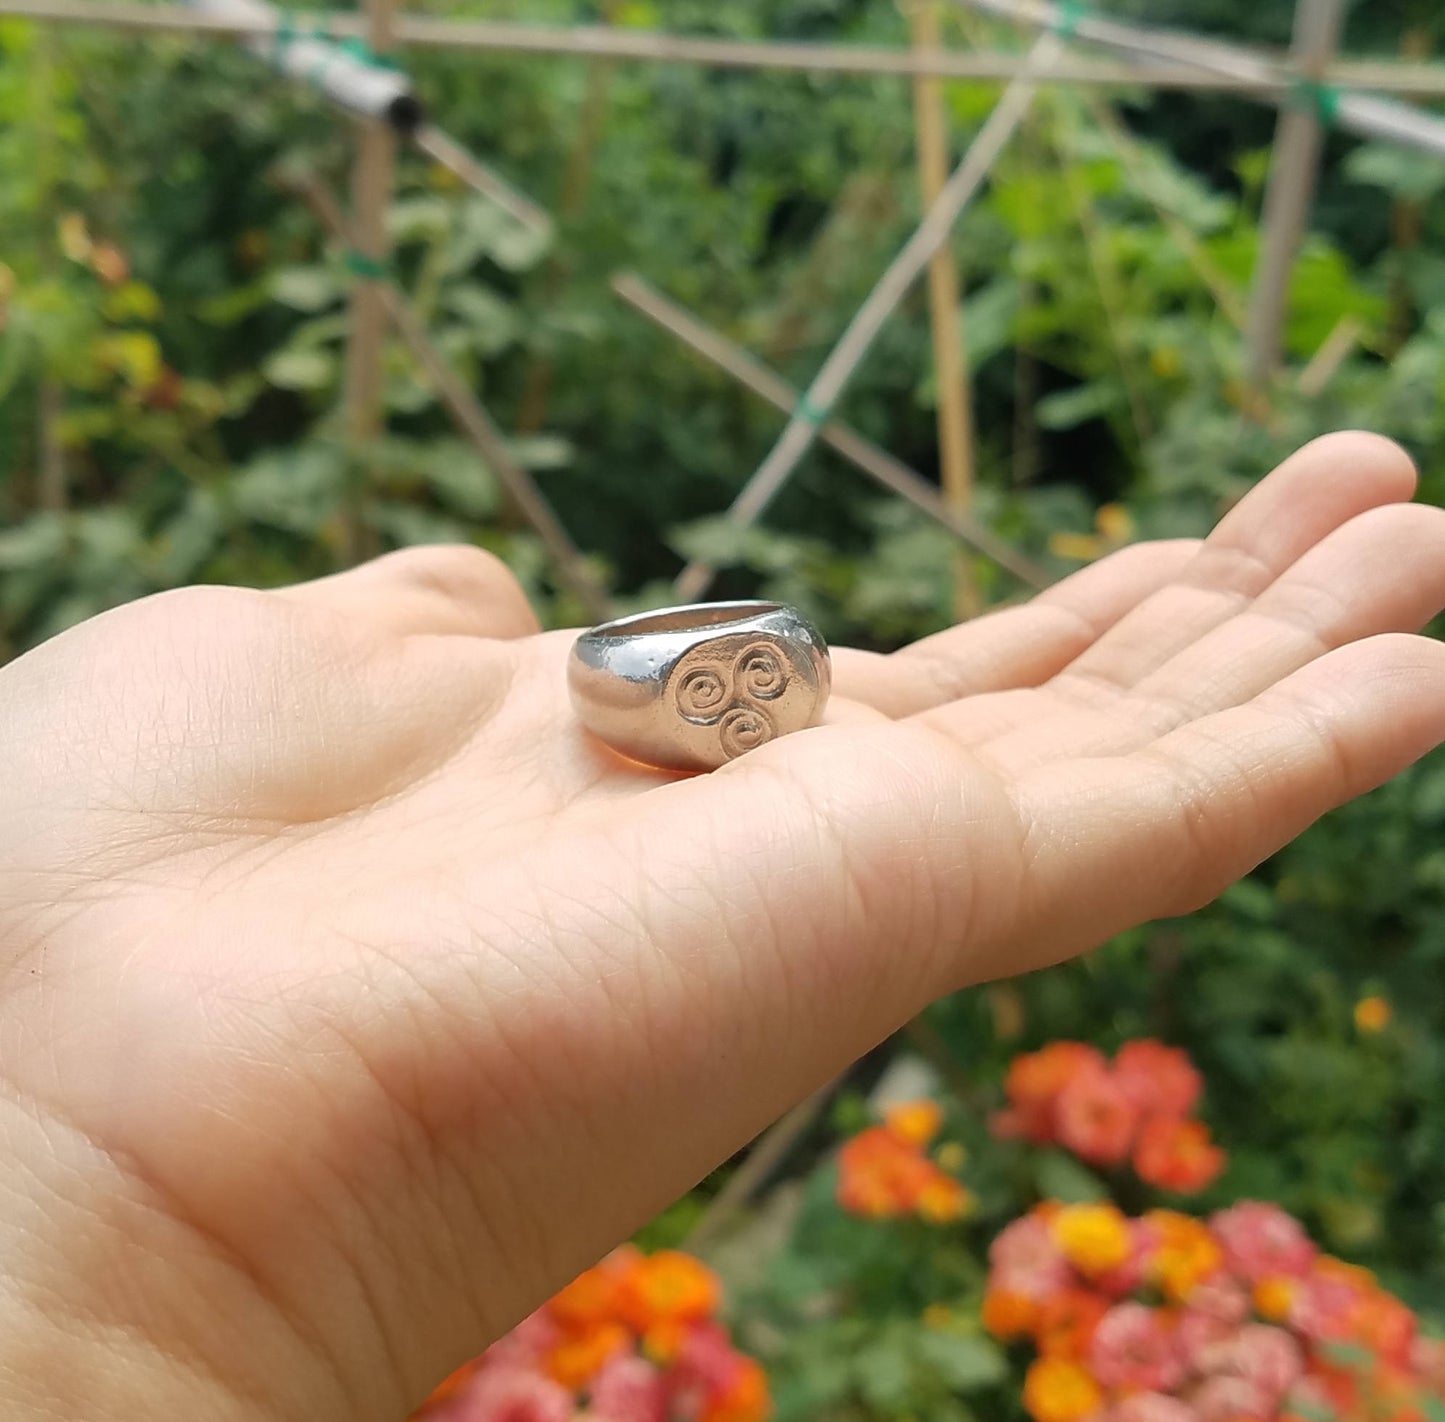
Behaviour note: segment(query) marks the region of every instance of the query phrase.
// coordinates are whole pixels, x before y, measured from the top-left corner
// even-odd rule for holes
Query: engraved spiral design
[[[676,696],[679,711],[687,719],[710,724],[718,718],[729,702],[729,687],[719,672],[711,668],[698,668],[689,672],[679,684]]]
[[[743,647],[729,662],[692,668],[681,675],[674,694],[678,714],[695,725],[716,728],[721,752],[730,760],[769,741],[778,735],[778,725],[769,704],[780,699],[793,683],[794,673],[778,649],[766,642],[754,642]]]
[[[722,716],[718,728],[720,743],[725,755],[730,760],[771,740],[776,732],[773,724],[760,708],[747,706],[733,706]]]
[[[761,645],[747,648],[741,653],[736,664],[736,681],[741,692],[749,698],[771,700],[781,696],[787,687],[789,679],[787,671],[781,659],[772,647]]]

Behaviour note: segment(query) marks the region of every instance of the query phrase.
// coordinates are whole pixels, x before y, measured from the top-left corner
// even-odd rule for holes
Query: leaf
[[[1338,1422],[1337,1415],[1328,1405],[1316,1402],[1306,1397],[1291,1395],[1288,1400],[1288,1412],[1301,1418],[1308,1422]]]
[[[271,296],[277,302],[308,314],[315,314],[337,301],[342,293],[340,283],[331,269],[321,265],[285,267],[272,275],[270,283]]]
[[[1416,1400],[1426,1422],[1445,1422],[1445,1399],[1423,1389]]]
[[[574,451],[569,441],[557,435],[530,435],[516,437],[509,441],[509,450],[518,463],[531,470],[552,470],[567,467],[572,461]]]
[[[1221,897],[1221,902],[1250,920],[1259,923],[1271,923],[1277,919],[1277,908],[1274,895],[1267,886],[1254,879],[1246,878],[1227,889]]]
[[[496,512],[498,496],[496,481],[481,459],[471,447],[456,440],[437,440],[424,451],[420,466],[429,483],[443,502],[462,515],[480,519],[488,517]]]
[[[1445,819],[1445,762],[1431,765],[1422,772],[1416,785],[1415,812],[1423,822],[1437,823]]]
[[[1071,429],[1106,414],[1119,405],[1119,391],[1115,385],[1101,381],[1094,381],[1051,394],[1038,401],[1036,408],[1036,418],[1042,427],[1053,430]]]
[[[142,390],[152,386],[160,375],[163,363],[159,345],[151,333],[140,331],[119,331],[96,340],[93,347],[93,356],[99,364],[121,376],[130,387]]]
[[[288,451],[260,456],[238,474],[230,485],[229,493],[239,511],[249,519],[300,534],[314,536],[336,512],[345,489],[345,458],[340,449],[313,443]]]
[[[1068,1203],[1087,1203],[1107,1199],[1109,1192],[1101,1181],[1086,1167],[1072,1157],[1060,1151],[1049,1151],[1039,1155],[1036,1166],[1036,1178],[1039,1191],[1042,1195]]]
[[[960,1392],[976,1391],[1002,1381],[1009,1371],[1007,1361],[1001,1349],[987,1338],[925,1327],[918,1337],[917,1345],[920,1355],[940,1372],[952,1388]]]
[[[499,229],[490,246],[490,255],[497,265],[510,272],[524,271],[536,265],[549,246],[550,234],[518,223],[508,223]]]
[[[399,245],[444,235],[450,228],[452,221],[452,207],[446,200],[435,197],[417,197],[394,202],[387,213],[387,228],[392,240]]]
[[[513,307],[495,292],[474,283],[454,284],[444,297],[443,306],[464,323],[471,338],[469,344],[484,355],[498,354],[516,341],[520,333],[520,321]]]
[[[1000,277],[969,295],[963,306],[964,328],[970,369],[975,370],[995,355],[1009,348],[1013,344],[1019,307],[1019,289],[1017,281],[1010,277]]]
[[[66,524],[60,515],[45,513],[33,516],[10,529],[0,532],[0,571],[13,571],[50,564],[63,556],[67,543]]]
[[[333,378],[336,363],[334,357],[326,351],[317,349],[282,349],[263,363],[262,370],[268,381],[281,388],[305,391],[324,389]]]
[[[1375,1360],[1375,1355],[1370,1349],[1360,1344],[1341,1342],[1326,1342],[1318,1345],[1318,1351],[1340,1366],[1362,1369],[1371,1366]]]
[[[902,1339],[895,1330],[854,1355],[851,1371],[860,1392],[869,1405],[884,1414],[896,1414],[908,1408],[913,1389],[913,1368]]]
[[[124,283],[109,293],[104,300],[103,309],[107,320],[119,322],[133,320],[148,322],[156,320],[161,314],[161,302],[155,291],[150,287],[140,282],[132,280]]]
[[[1445,161],[1399,145],[1380,143],[1365,143],[1349,154],[1344,163],[1345,174],[1356,182],[1381,188],[1399,198],[1423,202],[1445,189]]]

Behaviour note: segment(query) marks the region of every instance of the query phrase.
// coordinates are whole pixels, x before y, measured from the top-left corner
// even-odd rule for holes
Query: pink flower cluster
[[[1025,1382],[1024,1405],[1035,1422],[1317,1422],[1321,1419],[1427,1422],[1445,1406],[1445,1345],[1421,1339],[1415,1315],[1366,1271],[1320,1253],[1296,1220],[1274,1205],[1245,1202],[1203,1221],[1167,1210],[1130,1220],[1111,1205],[1044,1205],[1008,1227],[993,1243],[984,1324],[1003,1340],[1027,1339],[1037,1352]]]

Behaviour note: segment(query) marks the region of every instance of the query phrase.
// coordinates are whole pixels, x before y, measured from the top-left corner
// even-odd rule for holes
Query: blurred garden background
[[[1080,962],[944,1001],[771,1138],[768,1157],[731,1161],[518,1343],[505,1367],[535,1367],[567,1395],[455,1386],[435,1407],[468,1422],[550,1422],[582,1404],[613,1422],[857,1419],[1222,1422],[1255,1417],[1445,1419],[1445,1358],[1415,1339],[1445,1331],[1445,765],[1439,756],[1321,824],[1201,914],[1136,930]],[[458,432],[413,351],[394,337],[383,348],[384,433],[358,449],[342,418],[348,297],[359,272],[293,191],[298,171],[345,195],[357,144],[352,121],[229,41],[0,20],[0,660],[114,603],[189,582],[279,585],[406,544],[457,540],[494,549],[518,572],[551,626],[591,620],[488,464]],[[400,55],[436,122],[554,215],[550,234],[528,226],[424,156],[402,150],[387,218],[394,273],[441,351],[490,411],[620,611],[664,603],[686,559],[718,566],[714,594],[779,597],[803,608],[831,639],[885,650],[949,624],[958,605],[959,542],[826,448],[814,449],[758,526],[740,531],[721,515],[780,432],[782,417],[616,297],[613,276],[632,271],[803,388],[921,214],[909,80],[421,49]],[[1058,85],[1044,88],[954,233],[974,423],[974,516],[1052,579],[1134,539],[1199,533],[1294,446],[1327,429],[1366,426],[1399,439],[1420,463],[1424,499],[1445,503],[1445,160],[1330,130],[1308,232],[1292,275],[1281,368],[1264,381],[1248,377],[1244,338],[1277,110],[1241,96]],[[717,36],[907,47],[911,27],[894,0],[429,0],[410,11]],[[837,406],[846,422],[932,480],[941,465],[927,291],[918,284]],[[1278,48],[1290,42],[1293,0],[1110,0],[1108,14]],[[1350,54],[1427,61],[1445,45],[1438,0],[1355,5],[1343,41]],[[999,98],[997,82],[943,85],[950,153],[960,155]],[[951,6],[939,12],[949,47],[1023,50],[1024,35]],[[989,559],[970,556],[967,576],[984,608],[1027,590]],[[1109,1353],[1096,1335],[1106,1307],[1141,1333]],[[1204,1354],[1179,1331],[1195,1314],[1216,1318]],[[1250,1328],[1248,1358],[1216,1352]],[[1279,1215],[1215,1214],[1268,1201]]]

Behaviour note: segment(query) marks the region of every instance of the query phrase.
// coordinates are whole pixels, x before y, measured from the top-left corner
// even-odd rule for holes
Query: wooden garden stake
[[[372,283],[384,315],[424,369],[442,403],[537,534],[555,564],[558,582],[576,596],[590,618],[600,622],[610,616],[610,602],[531,474],[517,462],[494,420],[431,340],[421,317],[390,278],[384,275]],[[280,171],[274,179],[303,202],[335,241],[354,245],[354,237],[338,203],[324,185],[310,175]]]
[[[931,328],[935,367],[941,482],[947,504],[957,512],[966,512],[971,504],[974,472],[972,416],[959,280],[951,244],[943,244],[930,262],[928,275]],[[935,76],[919,74],[913,80],[917,158],[920,186],[925,208],[935,203],[947,179],[949,167],[945,103],[942,82]],[[938,0],[917,0],[907,8],[913,45],[921,55],[941,51],[942,41]],[[980,610],[979,589],[970,558],[960,549],[955,560],[955,614],[960,618],[973,617]]]
[[[879,278],[797,404],[779,440],[746,483],[728,511],[728,519],[739,528],[751,526],[784,485],[817,438],[819,430],[869,350],[878,333],[949,236],[960,214],[985,183],[992,165],[1018,127],[1033,100],[1037,87],[1032,67],[1050,63],[1062,46],[1052,33],[1035,41],[1023,74],[1008,87],[920,224]],[[714,569],[700,560],[685,566],[673,585],[680,602],[698,599],[711,583]]]
[[[405,46],[466,51],[607,57],[635,62],[846,75],[910,76],[921,70],[948,78],[1005,82],[1027,67],[1017,52],[948,52],[924,60],[912,50],[865,45],[735,39],[658,32],[408,15],[398,20],[394,39]],[[1244,47],[1208,43],[1173,32],[1089,18],[1070,25],[1079,37],[1118,50],[1115,60],[1098,60],[1061,55],[1029,71],[1040,82],[1233,93],[1274,104],[1286,88],[1271,57]],[[142,33],[183,33],[228,38],[275,36],[279,20],[202,13],[164,0],[0,0],[0,14],[49,22],[82,24]],[[1445,121],[1364,92],[1341,95],[1341,128],[1445,154]],[[1437,99],[1445,96],[1445,65],[1366,58],[1330,65],[1325,80],[1346,89]],[[1059,11],[1044,2],[1016,8],[1013,0],[954,0],[958,3],[1027,23],[1056,25]],[[364,22],[340,11],[291,13],[294,26],[312,28],[322,24],[337,39],[364,34]]]
[[[356,272],[350,303],[345,386],[345,424],[354,478],[353,505],[347,528],[347,557],[354,561],[365,555],[368,542],[358,507],[370,446],[382,433],[386,314],[378,281],[389,255],[386,223],[394,182],[396,138],[391,126],[379,118],[360,118],[352,185],[352,251],[348,254]],[[366,42],[373,53],[382,54],[391,46],[394,0],[366,0]]]
[[[1247,379],[1257,386],[1273,375],[1280,364],[1291,274],[1307,225],[1316,186],[1324,134],[1322,119],[1332,110],[1334,100],[1320,78],[1339,41],[1347,0],[1297,0],[1292,54],[1299,76],[1293,105],[1283,108],[1279,118],[1264,205],[1262,243],[1251,297],[1247,335]]]
[[[1045,589],[1053,580],[1047,571],[967,513],[949,507],[934,484],[837,418],[831,418],[820,428],[819,439],[888,490],[900,496],[1031,589]],[[618,274],[611,283],[616,295],[781,412],[791,415],[799,403],[800,393],[761,361],[632,274]]]

